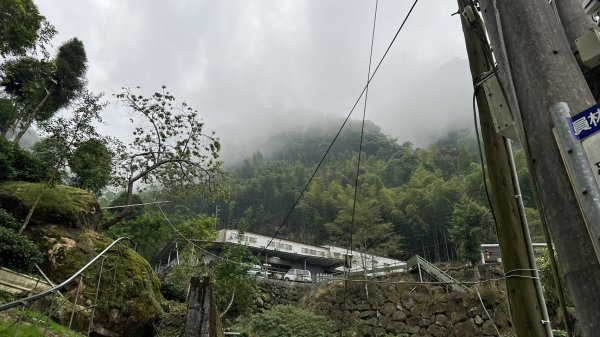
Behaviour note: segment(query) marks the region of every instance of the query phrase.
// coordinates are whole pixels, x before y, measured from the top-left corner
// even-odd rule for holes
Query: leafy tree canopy
[[[18,55],[23,54],[28,50],[49,41],[56,33],[54,29],[39,12],[37,7],[32,0],[0,0],[0,30],[0,56],[6,56],[10,54]]]

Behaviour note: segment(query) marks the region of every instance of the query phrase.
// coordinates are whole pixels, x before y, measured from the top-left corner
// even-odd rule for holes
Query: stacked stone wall
[[[343,330],[347,336],[450,337],[472,337],[497,336],[499,330],[502,336],[513,336],[505,297],[500,288],[493,284],[481,285],[466,294],[448,292],[443,286],[432,284],[416,284],[413,275],[400,274],[392,276],[381,277],[370,280],[366,288],[362,280],[349,281],[345,291],[343,282],[334,283],[327,286],[292,284],[273,282],[261,282],[263,293],[257,304],[257,311],[266,310],[277,304],[289,304],[303,307],[330,318],[336,325],[336,336]],[[482,296],[485,308],[480,303],[477,292]]]

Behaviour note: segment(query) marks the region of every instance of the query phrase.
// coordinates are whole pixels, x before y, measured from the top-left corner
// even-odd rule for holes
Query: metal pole
[[[54,304],[55,297],[55,293],[54,292],[51,294],[52,300],[51,298],[51,303],[49,308],[48,317],[46,321],[44,332],[44,336],[48,335],[47,334],[48,328],[50,322]]]
[[[91,331],[92,332],[95,313],[97,304],[97,300],[99,292],[99,289],[101,282],[103,271],[104,262],[106,258],[105,256],[101,261],[100,270],[98,277],[97,288],[96,286],[95,296],[93,304],[92,312],[90,316],[90,322],[89,324],[87,336],[90,336]]]
[[[21,304],[21,308],[18,320],[17,321],[15,329],[15,333],[14,336],[16,337],[18,336],[18,332],[20,325],[20,324],[22,320],[24,310],[26,303],[27,302],[22,302]]]
[[[506,148],[508,156],[508,160],[511,171],[516,200],[518,205],[519,216],[521,220],[521,224],[525,241],[529,263],[532,269],[536,294],[540,308],[544,329],[548,337],[552,337],[553,335],[548,312],[538,271],[533,248],[523,201],[515,162],[510,139],[504,138]]]
[[[572,133],[570,110],[568,104],[564,102],[560,102],[551,106],[550,110],[560,144],[564,150],[565,164],[571,173],[572,183],[581,207],[594,246],[597,246],[600,232],[600,191],[594,177],[594,173],[592,170],[582,144]]]
[[[71,316],[70,319],[68,327],[71,329],[74,316],[76,309],[77,303],[79,296],[81,287],[82,285],[83,277],[81,274],[79,281],[77,289],[75,298],[73,303]]]
[[[422,274],[421,269],[420,263],[418,259],[417,260],[417,264],[419,275],[420,282],[423,282]]]

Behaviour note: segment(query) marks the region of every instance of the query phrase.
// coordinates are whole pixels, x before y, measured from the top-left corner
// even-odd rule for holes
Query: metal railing
[[[48,296],[52,296],[47,315],[48,317],[45,322],[44,335],[46,337],[48,330],[48,326],[53,313],[57,312],[63,305],[71,300],[62,296],[59,290],[64,288],[78,278],[76,293],[72,306],[68,327],[72,327],[74,316],[77,311],[91,310],[91,314],[89,320],[87,335],[89,336],[93,330],[97,303],[103,274],[114,270],[113,277],[113,285],[116,277],[116,267],[106,268],[104,263],[107,257],[107,253],[115,249],[119,249],[118,252],[121,257],[121,263],[124,263],[123,255],[123,251],[131,247],[128,245],[116,247],[121,243],[131,243],[136,250],[136,245],[129,237],[122,237],[117,239],[110,244],[75,273],[66,280],[59,284],[51,288],[40,293],[0,305],[0,312],[20,306],[19,314],[17,320],[5,329],[15,326],[14,336],[18,336],[18,331],[23,319],[24,311],[27,305],[43,299]],[[77,302],[80,298],[82,294],[81,289],[83,282],[83,273],[87,271],[93,265],[100,260],[100,267],[97,274],[96,289],[92,292],[93,298],[92,304],[82,309],[77,310]],[[55,306],[55,297],[56,293],[62,297],[62,302]],[[1,330],[0,335],[3,335]]]
[[[416,269],[418,270],[421,282],[422,282],[422,272],[424,272],[428,275],[433,278],[437,281],[444,283],[448,286],[454,291],[463,293],[468,291],[468,288],[463,284],[440,269],[433,264],[418,255],[415,255],[407,261],[407,267],[409,272],[413,271]]]

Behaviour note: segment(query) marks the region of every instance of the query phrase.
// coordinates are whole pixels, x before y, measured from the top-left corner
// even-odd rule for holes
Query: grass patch
[[[22,337],[33,337],[44,336],[44,331],[48,317],[41,313],[27,309],[23,311],[23,317],[19,327],[17,336]],[[18,320],[20,309],[18,308],[13,308],[0,313],[0,337],[11,337],[15,336],[16,328],[16,321]],[[48,323],[48,332],[46,336],[55,337],[63,336],[66,337],[83,337],[83,334],[73,331],[51,320]]]

